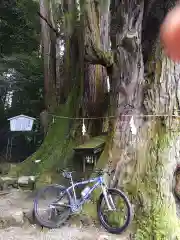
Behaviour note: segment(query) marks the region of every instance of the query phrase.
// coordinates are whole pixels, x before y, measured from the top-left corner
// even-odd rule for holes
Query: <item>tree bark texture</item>
[[[142,111],[141,107],[142,99],[143,77],[144,68],[143,63],[141,44],[141,37],[143,14],[143,1],[134,1],[134,3],[131,1],[127,1],[120,4],[116,1],[112,1],[110,9],[111,11],[111,25],[110,30],[111,42],[112,50],[114,54],[114,62],[112,72],[110,79],[112,87],[111,95],[112,115],[115,115],[117,117],[111,122],[114,126],[115,132],[113,139],[113,145],[112,152],[113,164],[119,161],[119,152],[126,149],[129,140],[130,130],[129,123],[131,119],[130,115],[136,114],[140,114]]]
[[[41,19],[41,25],[42,45],[43,49],[44,67],[44,83],[45,101],[45,105],[47,109],[54,109],[54,108],[56,104],[56,91],[55,86],[56,88],[56,35],[54,32],[42,18]],[[40,0],[40,14],[51,23],[52,26],[53,24],[52,18],[53,20],[52,14],[51,1],[47,0]]]
[[[110,150],[110,165],[116,166],[115,180],[114,185],[122,188],[129,194],[134,205],[134,239],[180,239],[178,223],[175,208],[175,201],[172,194],[172,180],[173,174],[177,161],[174,153],[178,150],[172,145],[177,141],[176,137],[178,123],[177,119],[156,117],[136,117],[135,115],[144,114],[151,114],[155,115],[164,114],[171,114],[177,112],[179,104],[179,92],[177,91],[179,83],[179,66],[173,63],[163,55],[158,38],[154,38],[154,46],[151,52],[148,52],[148,58],[145,66],[146,74],[144,77],[144,65],[142,51],[142,33],[144,9],[143,6],[143,1],[124,1],[120,4],[116,1],[111,1],[111,38],[112,50],[114,53],[114,64],[111,78],[112,88],[112,97],[113,107],[118,102],[118,107],[113,109],[117,117],[112,123],[114,126],[114,133]],[[131,117],[125,115],[130,115],[134,116],[135,124],[138,131],[135,136],[132,134],[129,122]],[[174,157],[170,157],[167,153],[172,154],[173,151]]]
[[[97,65],[91,64],[95,62],[85,62],[84,88],[84,107],[86,116],[91,117],[102,117],[106,113],[108,108],[107,99],[107,72],[106,68],[99,64]],[[92,41],[95,41],[91,39],[95,38],[93,35],[96,35],[96,39],[97,48],[101,51],[107,52],[110,46],[109,37],[109,12],[108,8],[101,10],[102,6],[94,1],[90,1],[92,2],[91,10],[91,14],[87,15],[83,18],[85,27],[84,29],[85,39],[85,60],[87,55],[86,48],[91,48]],[[102,127],[103,119],[97,119],[90,122],[92,126],[91,131],[92,135],[99,135],[102,131]],[[93,25],[93,28],[89,27]]]

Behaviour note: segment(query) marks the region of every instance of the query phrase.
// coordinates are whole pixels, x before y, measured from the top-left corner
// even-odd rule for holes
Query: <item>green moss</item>
[[[174,234],[179,237],[179,233],[177,231],[179,225],[174,207],[175,206],[169,206],[166,198],[163,194],[163,188],[160,186],[161,182],[162,174],[164,174],[166,167],[166,161],[161,154],[169,147],[169,143],[175,138],[176,134],[169,134],[169,131],[165,127],[161,119],[157,119],[156,121],[152,121],[152,125],[146,133],[146,139],[143,146],[139,150],[137,162],[135,165],[134,173],[132,177],[132,182],[124,186],[124,190],[127,194],[132,202],[138,205],[135,211],[134,221],[131,227],[135,229],[136,233],[135,239],[139,240],[144,239],[151,240],[152,238],[161,240],[165,239],[170,240],[172,235]],[[108,159],[108,152],[110,148],[113,135],[112,131],[106,143],[106,147],[96,168],[104,167]],[[122,221],[124,216],[115,213],[110,215],[110,221],[115,225]],[[92,214],[91,212],[96,211],[96,206],[87,204],[86,209],[86,214]],[[98,188],[93,195],[93,200],[96,201],[99,197],[100,191]]]
[[[163,179],[163,174],[166,174],[166,160],[162,154],[169,146],[169,144],[173,137],[169,135],[165,128],[162,124],[160,120],[156,120],[154,124],[152,122],[152,127],[148,133],[148,139],[147,148],[141,149],[141,151],[145,151],[146,160],[141,159],[141,162],[145,162],[144,168],[139,172],[137,168],[134,173],[134,177],[130,185],[126,187],[127,192],[133,195],[133,199],[136,199],[137,203],[138,204],[142,203],[137,208],[135,212],[134,221],[134,225],[136,232],[135,239],[139,240],[144,239],[152,239],[163,240],[180,239],[179,222],[176,216],[175,206],[169,206],[169,200],[164,193],[166,191],[161,180]]]
[[[83,213],[89,217],[95,220],[98,219],[97,212],[97,208],[96,204],[94,204],[91,202],[87,203],[85,203],[83,207]]]
[[[79,147],[74,148],[77,149],[87,149],[96,148],[100,146],[105,143],[106,139],[106,136],[99,136],[95,137],[90,139],[90,140],[83,144],[78,146]]]
[[[161,191],[157,187],[155,182],[150,182],[149,184],[149,179],[148,177],[146,183],[138,190],[142,193],[141,194],[145,193],[147,195],[142,197],[143,200],[143,197],[148,198],[150,199],[149,205],[147,201],[146,203],[146,207],[145,205],[140,207],[136,210],[136,214],[134,218],[135,227],[136,231],[135,239],[139,240],[140,239],[147,239],[151,240],[152,239],[167,240],[176,239],[180,239],[179,225],[179,221],[177,220],[175,207],[173,210],[173,206],[169,205],[163,196],[161,200],[161,194],[156,191]],[[148,180],[148,185],[147,183]]]

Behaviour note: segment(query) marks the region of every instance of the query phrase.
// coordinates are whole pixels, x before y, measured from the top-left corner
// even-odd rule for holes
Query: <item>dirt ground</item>
[[[98,226],[85,226],[81,224],[76,224],[68,223],[64,226],[58,229],[51,229],[53,230],[46,229],[34,224],[30,224],[29,219],[30,214],[33,204],[33,195],[28,191],[24,192],[21,190],[15,189],[10,190],[12,191],[0,192],[0,240],[62,240],[91,240],[89,239],[98,240],[127,240],[128,238],[124,235],[113,235],[106,232],[102,227]]]

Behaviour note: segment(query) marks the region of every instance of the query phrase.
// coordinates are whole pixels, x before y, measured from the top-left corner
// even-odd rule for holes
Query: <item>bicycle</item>
[[[98,176],[94,178],[87,180],[75,183],[73,182],[72,173],[65,170],[62,170],[63,177],[70,180],[70,185],[67,189],[63,186],[57,184],[53,184],[43,188],[38,192],[36,197],[34,201],[34,214],[35,218],[40,225],[49,228],[57,228],[67,221],[70,216],[75,213],[81,211],[83,204],[89,200],[92,192],[99,186],[102,190],[99,199],[97,203],[97,212],[99,220],[102,225],[107,231],[111,233],[118,234],[122,233],[129,225],[131,221],[132,215],[132,210],[130,202],[128,198],[121,190],[113,188],[108,188],[106,184],[103,176],[103,170],[98,170]],[[115,206],[115,203],[112,198],[114,196],[118,196],[122,200],[125,205],[127,209],[127,215],[125,221],[122,223],[122,217],[118,213],[117,221],[114,220],[114,216],[113,214],[117,213],[117,207],[121,206],[118,200],[118,206]],[[51,200],[48,206],[48,210],[44,210],[44,204],[42,209],[39,207],[40,201],[44,199],[43,194],[47,192],[52,197],[52,192],[55,191],[57,195],[55,200]],[[81,193],[81,196],[78,200],[75,189],[80,186],[85,185],[90,183],[94,183],[92,187],[86,186]],[[103,206],[107,206],[109,212],[111,213],[110,216],[111,221],[109,223],[105,214],[102,208]],[[45,220],[45,215],[41,216],[40,217],[39,210],[41,213],[41,209],[44,214],[48,213],[48,220]],[[121,223],[121,227],[117,227],[117,223]],[[109,171],[104,172],[110,175]],[[120,220],[118,217],[121,217]]]

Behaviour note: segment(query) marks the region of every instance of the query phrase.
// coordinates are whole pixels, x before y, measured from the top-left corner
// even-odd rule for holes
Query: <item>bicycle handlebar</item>
[[[111,174],[115,172],[115,169],[111,170],[100,169],[96,169],[92,172],[98,173],[98,175],[102,175],[106,173],[110,176]],[[63,173],[65,172],[72,173],[77,171],[71,171],[68,169],[59,169],[59,171]]]
[[[64,172],[68,172],[72,173],[77,171],[72,171],[66,168],[67,169],[58,169],[58,171],[63,173]]]
[[[115,172],[115,169],[111,170],[112,171],[101,169],[97,169],[93,172],[95,172],[101,175],[105,173],[107,173],[110,177],[111,174]]]

